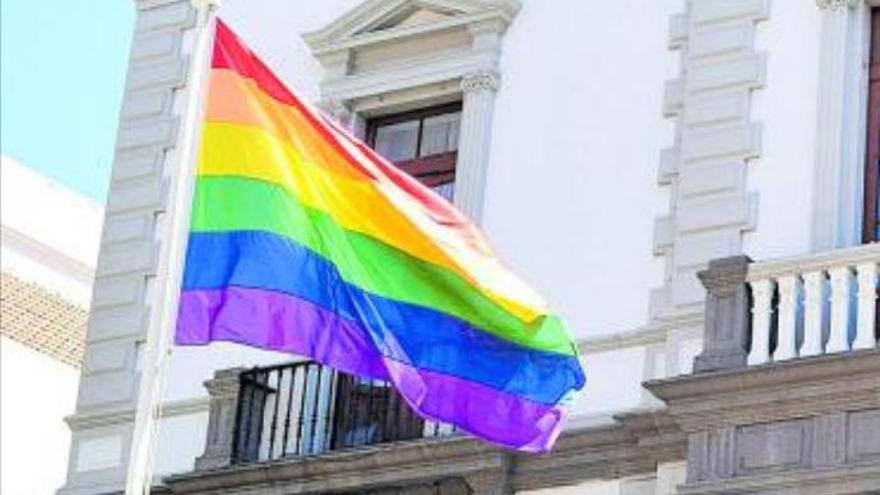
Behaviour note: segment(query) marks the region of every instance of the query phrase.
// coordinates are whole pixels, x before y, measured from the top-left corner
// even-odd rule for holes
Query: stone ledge
[[[521,490],[578,484],[591,479],[611,479],[629,475],[655,472],[658,463],[682,460],[685,456],[685,437],[664,411],[640,411],[617,416],[614,424],[569,430],[563,433],[553,453],[545,456],[514,454],[463,436],[392,443],[354,450],[332,452],[315,457],[297,458],[204,470],[168,477],[165,482],[168,493],[194,495],[214,493],[243,494],[270,493],[299,494],[396,489],[407,490],[433,483],[451,483],[456,480],[466,483],[475,494],[498,494]]]
[[[506,475],[508,454],[465,437],[452,437],[444,439],[426,439],[388,444],[366,448],[328,453],[322,456],[289,459],[208,470],[173,476],[166,479],[165,484],[171,494],[208,494],[222,489],[224,493],[265,493],[312,494],[417,484],[454,477],[484,477],[494,474],[503,479]]]
[[[669,413],[685,432],[693,432],[708,429],[809,417],[838,412],[880,408],[880,350],[873,349],[773,363],[734,370],[719,371],[646,382],[644,386],[656,396],[667,403]]]
[[[859,495],[877,493],[880,489],[880,462],[861,466],[845,467],[833,469],[804,469],[783,474],[768,474],[752,476],[731,480],[694,483],[679,487],[678,495],[719,495],[761,493],[763,495]]]
[[[686,438],[664,410],[634,412],[615,416],[615,423],[599,427],[570,430],[561,435],[553,454],[545,456],[516,456],[512,469],[512,485],[515,490],[529,490],[579,484],[592,479],[614,479],[638,474],[655,473],[658,464],[668,462],[684,460],[686,452]]]

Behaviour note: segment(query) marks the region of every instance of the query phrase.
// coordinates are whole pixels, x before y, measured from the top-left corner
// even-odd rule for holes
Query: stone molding
[[[718,371],[645,383],[645,387],[666,402],[669,414],[688,436],[687,483],[678,489],[681,494],[771,493],[781,495],[793,495],[806,492],[820,494],[875,493],[880,487],[880,419],[880,350],[863,351],[807,358],[734,370]]]
[[[880,257],[880,243],[873,243],[840,249],[830,250],[820,252],[756,262],[750,265],[747,280],[752,281],[818,271],[825,271],[842,266],[856,266],[863,263],[876,262]]]
[[[318,456],[236,466],[219,469],[198,471],[166,478],[165,484],[171,493],[192,495],[215,493],[219,490],[229,494],[262,493],[270,487],[275,492],[290,494],[313,494],[350,491],[367,492],[373,489],[425,484],[433,481],[454,478],[470,479],[488,494],[507,493],[495,483],[508,468],[507,453],[463,437],[453,437],[445,439],[426,439],[388,444],[353,450],[333,452]]]
[[[193,495],[213,493],[222,488],[228,494],[260,493],[269,487],[289,494],[334,493],[356,492],[363,493],[405,493],[446,480],[452,486],[456,480],[467,485],[471,493],[491,495],[509,494],[515,491],[579,484],[591,479],[609,479],[656,472],[657,464],[683,460],[685,456],[685,439],[681,431],[663,410],[632,411],[615,418],[614,423],[591,427],[574,427],[563,432],[552,454],[543,456],[510,453],[463,436],[414,440],[344,451],[330,452],[317,456],[235,466],[205,465],[193,472],[166,478],[165,485],[170,493]],[[212,407],[212,415],[220,410]]]
[[[389,106],[411,107],[421,100],[454,99],[462,78],[471,73],[498,70],[501,37],[520,9],[518,0],[487,1],[483,0],[435,0],[414,2],[410,0],[371,0],[362,3],[344,14],[321,30],[304,34],[303,38],[326,72],[321,85],[322,99],[342,101],[356,113],[361,114],[387,110]],[[442,12],[440,18],[411,25],[383,26],[383,22],[413,8]],[[386,55],[383,49],[423,42],[425,54],[400,59],[390,50]],[[381,61],[376,67],[362,66],[357,54],[369,52],[371,57]],[[456,53],[434,50],[450,43],[457,44]],[[451,33],[459,33],[458,42],[445,39]]]
[[[690,483],[679,487],[676,495],[719,495],[760,493],[770,495],[801,495],[806,493],[812,495],[874,495],[880,490],[880,467],[868,465],[864,466],[820,470],[805,469],[783,474],[775,473],[767,473],[734,480],[726,480],[721,483],[714,481]]]
[[[693,432],[710,427],[717,428],[806,417],[843,411],[880,408],[880,351],[874,349],[819,356],[750,367],[738,370],[725,370],[646,382],[644,386],[667,404],[668,411],[685,432]]]
[[[546,456],[533,456],[519,455],[515,457],[512,473],[513,486],[516,491],[542,489],[575,485],[591,480],[611,480],[635,475],[656,473],[657,464],[680,461],[685,458],[686,440],[681,431],[664,410],[641,410],[615,416],[612,423],[596,427],[574,428],[564,431],[552,453]]]
[[[70,298],[71,302],[79,306],[87,306],[95,274],[95,267],[87,265],[31,237],[25,233],[4,225],[0,225],[0,236],[4,248],[8,247],[24,252],[37,259],[40,264],[53,267],[54,269],[82,285],[84,293],[79,297],[74,293],[67,294],[66,298]]]
[[[816,3],[819,8],[825,10],[835,10],[840,9],[853,8],[863,0],[816,0]]]
[[[498,73],[486,71],[488,72],[481,72],[465,75],[462,79],[460,86],[463,93],[482,91],[497,91],[500,87],[501,81]]]

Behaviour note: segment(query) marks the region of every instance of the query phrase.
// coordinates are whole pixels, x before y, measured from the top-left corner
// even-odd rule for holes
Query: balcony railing
[[[316,363],[301,362],[276,366],[254,368],[240,373],[231,459],[232,464],[279,459],[286,457],[309,456],[329,451],[418,438],[445,436],[453,433],[454,429],[449,425],[424,420],[413,412],[399,394],[386,382],[361,378],[336,371]]]
[[[880,337],[878,303],[878,273],[880,266],[880,242],[856,247],[767,261],[755,262],[743,255],[713,260],[698,276],[707,290],[703,351],[694,360],[695,373],[734,369],[801,358],[863,350],[877,349]]]
[[[750,264],[747,277],[752,296],[752,336],[748,364],[752,365],[854,350],[876,348],[878,339],[877,312],[878,282],[878,264],[880,260],[880,243],[792,258]]]

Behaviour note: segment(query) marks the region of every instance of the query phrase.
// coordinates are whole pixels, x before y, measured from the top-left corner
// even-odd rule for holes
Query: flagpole
[[[187,96],[178,136],[177,146],[180,151],[178,162],[172,165],[172,179],[162,239],[166,240],[160,252],[150,308],[149,322],[146,338],[146,350],[142,369],[128,464],[125,495],[148,495],[151,489],[153,462],[157,446],[158,427],[164,395],[176,321],[188,233],[196,163],[206,90],[216,22],[215,9],[218,0],[190,0],[197,15],[195,30],[196,36],[187,77]]]

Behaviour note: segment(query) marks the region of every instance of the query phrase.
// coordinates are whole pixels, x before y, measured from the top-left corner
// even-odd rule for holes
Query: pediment
[[[384,39],[398,35],[404,36],[416,32],[422,33],[436,29],[445,29],[452,26],[483,20],[497,19],[505,26],[511,21],[520,7],[519,0],[367,0],[344,14],[322,29],[305,35],[304,38],[313,50],[322,51],[337,46],[348,46],[380,37]]]

